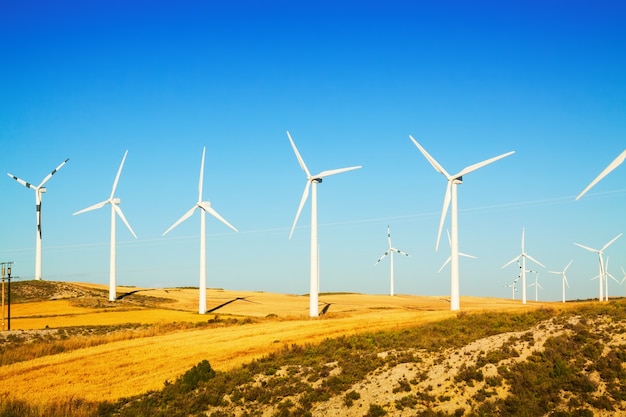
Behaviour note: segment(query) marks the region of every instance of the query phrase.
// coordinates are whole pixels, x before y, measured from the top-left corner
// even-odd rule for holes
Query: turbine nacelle
[[[46,193],[47,191],[46,187],[41,187],[36,190],[40,193]]]
[[[463,182],[463,177],[461,176],[458,177],[453,179],[452,182],[452,183],[457,184],[462,184]]]
[[[111,201],[111,204],[118,205],[121,203],[121,199],[119,198],[113,198],[109,201]]]

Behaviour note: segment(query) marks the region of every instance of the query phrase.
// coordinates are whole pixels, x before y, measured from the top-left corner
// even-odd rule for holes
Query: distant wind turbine
[[[590,189],[618,166],[623,163],[626,158],[626,149],[616,157],[597,177],[577,196],[575,200],[579,199]]]
[[[620,237],[621,237],[623,233],[620,233],[610,241],[604,245],[601,249],[596,249],[577,243],[574,244],[580,247],[591,252],[597,253],[599,258],[599,272],[598,276],[599,280],[599,301],[603,301],[604,298],[603,293],[603,278],[605,275],[605,266],[603,256],[604,251],[613,243]]]
[[[311,175],[294,142],[288,130],[287,135],[300,165],[307,177],[307,181],[304,190],[290,234],[289,238],[291,239],[300,214],[307,199],[310,188],[312,193],[311,204],[311,236],[310,259],[310,300],[309,313],[310,317],[318,317],[319,280],[318,267],[319,259],[317,229],[317,184],[322,182],[323,178],[329,176],[361,168],[361,166],[356,166],[344,168],[323,171],[316,175]]]
[[[43,195],[47,190],[44,186],[57,171],[70,160],[68,158],[47,175],[38,186],[36,186],[21,179],[9,173],[6,174],[22,185],[35,191],[36,209],[36,220],[37,224],[36,235],[35,272],[34,280],[42,280],[42,199]]]
[[[451,259],[450,263],[451,267],[451,287],[450,306],[451,310],[460,310],[459,263],[458,221],[457,198],[457,185],[462,183],[462,177],[478,169],[514,153],[513,151],[492,158],[466,167],[456,174],[451,175],[409,134],[411,140],[430,163],[436,171],[446,176],[447,184],[441,216],[436,246],[436,250],[438,250],[442,229],[448,210],[451,204]]]
[[[444,268],[451,260],[451,257],[450,255],[442,265],[438,271],[439,274]],[[478,257],[471,255],[460,252],[459,251],[459,256],[475,259]],[[450,248],[451,246],[451,239],[449,230],[447,230],[447,235]]]
[[[162,234],[163,237],[169,232],[188,218],[194,213],[196,209],[200,209],[200,259],[199,282],[199,314],[205,314],[207,310],[206,303],[206,291],[207,287],[206,266],[206,214],[207,212],[237,233],[238,230],[228,222],[213,209],[210,202],[202,200],[205,153],[207,147],[203,147],[198,189],[198,199],[194,206],[190,209]]]
[[[535,301],[538,301],[538,288],[541,288],[543,291],[543,287],[539,284],[538,280],[539,272],[537,271],[533,271],[536,275],[535,282],[530,284],[529,287],[532,286],[536,287],[535,288]]]
[[[609,299],[608,282],[609,277],[619,285],[620,283],[609,271],[609,258],[607,255],[605,270],[604,282],[605,288],[605,300],[608,301]]]
[[[570,261],[565,267],[562,271],[548,271],[551,273],[561,275],[562,279],[562,302],[565,303],[565,285],[566,287],[566,284],[569,289],[569,285],[566,276],[566,272],[569,267],[573,261],[574,260],[570,260]]]
[[[109,301],[116,301],[116,214],[120,217],[135,239],[137,236],[127,221],[119,205],[121,201],[120,199],[114,197],[116,189],[122,170],[128,151],[126,150],[118,170],[113,184],[111,193],[108,199],[76,212],[72,215],[76,215],[101,208],[107,204],[111,204],[111,220],[110,243],[110,258],[109,291]]]
[[[409,254],[401,251],[393,246],[391,242],[390,232],[390,228],[388,225],[388,242],[389,246],[385,253],[379,258],[375,264],[375,267],[379,263],[388,255],[390,255],[390,296],[394,296],[394,252],[403,255],[407,256],[411,256]]]
[[[519,278],[519,276],[515,278],[515,279],[512,283],[504,286],[506,288],[511,288],[512,290],[512,299],[515,300],[515,293],[518,292],[517,287],[517,282]]]
[[[524,245],[524,228],[522,229],[521,250],[521,254],[516,256],[510,261],[503,265],[501,268],[502,269],[516,261],[521,260],[521,266],[522,288],[522,303],[525,304],[527,300],[526,295],[526,272],[530,272],[526,270],[526,258],[527,258],[544,268],[546,267],[541,263],[525,252]]]

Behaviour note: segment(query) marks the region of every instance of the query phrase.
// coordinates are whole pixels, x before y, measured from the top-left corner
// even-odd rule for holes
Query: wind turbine
[[[200,208],[200,261],[199,284],[199,314],[205,314],[207,309],[206,306],[206,227],[206,214],[207,212],[233,230],[237,232],[238,230],[228,222],[213,209],[209,201],[202,201],[203,178],[205,155],[206,147],[203,147],[198,189],[198,199],[194,206],[189,210],[161,235],[164,236],[173,229],[192,215],[196,209]]]
[[[616,157],[597,177],[577,196],[575,200],[579,199],[590,189],[618,166],[623,163],[626,158],[626,149]]]
[[[566,272],[569,267],[573,261],[574,260],[570,260],[570,261],[563,270],[564,271],[548,271],[551,273],[561,275],[562,279],[562,302],[565,303],[565,285],[566,287],[566,284],[569,289],[569,285],[566,276]]]
[[[111,220],[110,243],[109,299],[109,301],[116,301],[116,214],[120,217],[135,239],[137,238],[135,233],[127,221],[119,205],[121,201],[119,198],[114,197],[116,189],[128,151],[126,150],[119,167],[113,184],[111,193],[108,199],[73,213],[75,215],[102,208],[107,204],[110,204],[111,208]]]
[[[450,255],[442,265],[438,271],[439,274],[447,264],[450,263],[451,259],[451,257]],[[469,258],[475,259],[478,257],[471,255],[467,254],[460,252],[459,251],[459,256],[461,256]],[[451,246],[451,242],[450,233],[448,229],[447,231],[447,235],[450,248]]]
[[[519,278],[519,276],[514,279],[513,283],[503,286],[506,288],[511,288],[512,290],[512,299],[515,300],[515,294],[517,291],[517,282]]]
[[[538,288],[541,288],[543,291],[543,288],[539,283],[538,281],[539,271],[533,271],[536,275],[535,282],[530,284],[529,287],[531,286],[535,286],[535,300],[537,303],[538,299]]]
[[[68,158],[47,175],[38,186],[36,186],[21,179],[9,173],[6,174],[22,185],[35,191],[36,209],[36,220],[37,224],[36,235],[36,245],[35,268],[35,280],[42,280],[42,199],[43,195],[47,190],[44,186],[57,171],[70,160]]]
[[[623,274],[623,277],[622,281],[620,281],[619,285],[621,286],[626,280],[626,272],[622,266],[621,269],[621,270]]]
[[[411,140],[430,163],[436,171],[444,175],[447,180],[447,185],[440,222],[436,246],[437,251],[443,226],[448,210],[451,204],[451,258],[450,262],[451,268],[451,295],[450,300],[451,310],[460,310],[459,266],[458,233],[457,187],[457,185],[462,183],[462,177],[480,168],[514,153],[514,151],[509,152],[469,166],[463,169],[456,174],[451,175],[409,134]]]
[[[599,275],[598,273],[599,281],[599,301],[603,301],[603,285],[602,281],[605,274],[605,269],[603,257],[603,254],[606,249],[620,237],[621,237],[623,233],[620,233],[610,241],[604,245],[600,250],[596,249],[577,243],[574,244],[580,247],[591,252],[597,253],[599,258]]]
[[[510,261],[503,265],[501,268],[502,269],[514,262],[521,259],[521,266],[522,288],[522,303],[526,305],[526,272],[531,272],[526,270],[526,258],[545,268],[545,266],[531,256],[526,253],[524,247],[524,227],[522,230],[521,250],[521,254],[515,257]]]
[[[319,317],[318,304],[319,284],[318,265],[319,259],[317,229],[317,184],[322,182],[323,178],[329,176],[361,168],[361,166],[356,166],[344,168],[323,171],[316,175],[311,175],[294,142],[288,130],[287,135],[300,165],[307,177],[307,181],[304,190],[290,234],[289,238],[291,239],[300,214],[309,194],[309,189],[311,189],[311,235],[310,258],[310,300],[309,313],[310,317]]]
[[[605,301],[609,301],[608,280],[609,278],[613,279],[619,286],[620,282],[609,272],[609,257],[607,256],[605,271],[604,281],[605,289]]]
[[[388,241],[389,247],[385,253],[378,259],[374,266],[381,262],[389,253],[390,257],[390,296],[394,296],[394,252],[407,256],[411,256],[407,253],[403,252],[396,248],[392,246],[390,234],[390,228],[388,225]]]

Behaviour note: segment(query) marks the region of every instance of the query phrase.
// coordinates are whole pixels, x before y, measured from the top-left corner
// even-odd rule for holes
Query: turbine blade
[[[477,257],[472,255],[467,254],[460,252],[459,251],[459,256],[462,256],[468,258],[477,259]]]
[[[506,267],[519,259],[521,255],[519,255],[517,256],[510,261],[503,265],[501,268],[502,269]]]
[[[440,273],[449,262],[450,264],[451,258],[451,256],[449,256],[444,263],[440,268],[437,273]]]
[[[390,249],[392,246],[390,234],[390,227],[388,224],[388,242]]]
[[[569,267],[571,265],[573,261],[573,259],[571,260],[570,261],[564,269],[563,272],[564,274],[565,272]]]
[[[568,289],[570,287],[567,279],[564,274],[563,278],[565,283]]]
[[[198,206],[199,205],[195,205],[188,211],[171,226],[161,235],[164,236],[173,229],[192,215],[195,210]]]
[[[113,204],[112,206],[117,214],[122,220],[126,226],[133,236],[137,239],[137,237],[135,233],[126,219],[121,209],[117,204]]]
[[[443,206],[440,221],[436,245],[436,251],[438,251],[443,225],[445,221],[449,207],[451,199],[451,190],[452,182],[453,181],[449,180],[447,186],[444,198]]]
[[[198,203],[199,205],[202,201],[203,180],[204,173],[204,169],[205,153],[206,147],[203,147],[203,150],[201,164],[199,179],[198,192]]]
[[[315,178],[322,178],[333,175],[345,172],[362,168],[362,166],[354,166],[350,167],[344,168],[329,170],[323,171],[318,174],[313,177]]]
[[[126,150],[123,157],[120,165],[117,172],[112,188],[112,193],[111,191],[110,199],[113,199],[119,179],[128,151],[129,150]]]
[[[303,207],[308,197],[311,182],[307,180],[303,194],[298,208],[297,213],[295,218],[290,232],[289,238],[290,240],[292,236],[299,217]]]
[[[311,177],[310,173],[294,142],[289,132],[287,130],[287,134],[292,147],[295,154],[302,169],[305,173],[307,176],[307,178]]]
[[[573,243],[576,245],[591,252],[597,253],[601,251],[589,247],[578,243]]]
[[[626,150],[624,150],[593,180],[591,182],[576,198],[575,201],[582,197],[585,193],[601,180],[613,170],[622,163],[623,163],[626,158]]]
[[[200,207],[217,219],[230,228],[236,232],[238,232],[238,230],[221,216],[217,211],[210,206],[210,203],[206,202],[202,202]]]
[[[465,168],[453,177],[457,178],[470,173],[478,169],[494,162],[515,153],[515,151],[511,151],[489,159],[472,165]]]
[[[397,253],[405,256],[410,257],[410,254],[404,252],[398,249],[394,248],[391,248],[389,249]]]
[[[41,188],[57,171],[69,161],[69,158],[68,158],[60,164],[44,178],[37,188]]]
[[[409,136],[409,137],[420,151],[433,167],[435,170],[442,174],[449,180],[453,178],[448,173],[422,146],[410,135]]]
[[[88,207],[73,213],[73,215],[77,215],[82,213],[94,210],[101,208],[107,204],[111,200],[106,200]]]
[[[389,251],[386,251],[377,261],[374,265],[375,266],[383,260],[389,253]]]
[[[531,256],[527,254],[524,254],[527,258],[531,260],[542,267],[546,268],[545,267],[542,263],[541,263],[535,259]]]
[[[34,190],[37,190],[37,187],[9,173],[7,173],[7,175],[15,180],[22,185],[28,188],[30,188]]]
[[[603,246],[601,250],[599,251],[603,252],[606,249],[619,238],[621,237],[623,233],[620,233],[609,242]]]

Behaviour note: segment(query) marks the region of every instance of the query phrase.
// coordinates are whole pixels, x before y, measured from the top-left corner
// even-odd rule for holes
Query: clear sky
[[[36,185],[65,158],[71,159],[49,182],[43,200],[43,277],[48,280],[108,283],[110,212],[108,208],[75,216],[71,213],[108,198],[124,150],[129,151],[116,193],[137,240],[117,221],[118,284],[154,287],[198,285],[199,217],[198,213],[164,237],[160,235],[196,202],[202,147],[207,146],[204,196],[240,233],[207,216],[208,287],[308,294],[310,204],[306,205],[292,240],[287,239],[306,180],[284,132],[289,130],[311,172],[357,165],[364,168],[325,179],[318,189],[320,264],[320,290],[389,293],[389,263],[374,264],[387,248],[386,229],[390,225],[394,246],[413,255],[395,259],[396,294],[449,295],[449,269],[436,273],[449,254],[445,238],[438,252],[434,249],[446,183],[408,138],[411,134],[452,174],[473,163],[513,150],[517,153],[466,176],[459,188],[459,250],[479,257],[460,260],[461,295],[511,297],[508,287],[518,273],[516,265],[500,268],[520,252],[522,226],[526,231],[526,251],[548,268],[538,268],[541,300],[560,300],[560,278],[546,271],[563,269],[570,259],[568,299],[598,297],[597,256],[574,245],[574,241],[597,249],[625,230],[626,166],[620,166],[577,202],[573,198],[626,147],[626,4],[622,1],[388,1],[384,2],[300,1],[54,1],[26,1],[0,3],[0,197],[0,261],[15,261],[14,274],[26,279],[34,275],[35,229],[34,193],[6,176],[7,171]],[[626,263],[626,235],[608,248],[609,271],[621,281]],[[609,293],[626,295],[626,287],[611,282]]]

